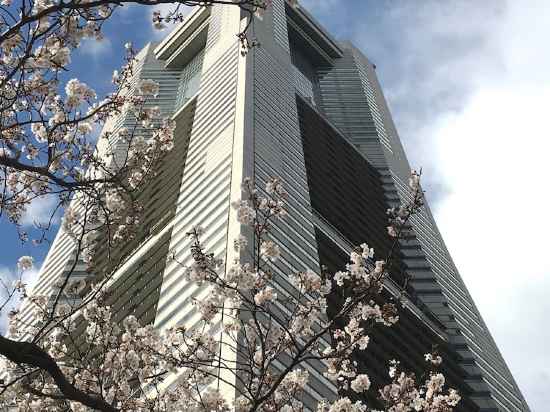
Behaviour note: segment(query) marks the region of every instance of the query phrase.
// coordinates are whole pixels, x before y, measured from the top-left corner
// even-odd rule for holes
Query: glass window
[[[204,49],[202,49],[191,59],[183,69],[180,76],[180,80],[178,88],[178,93],[176,99],[176,110],[183,106],[188,100],[198,92],[200,85],[200,80],[204,55]]]

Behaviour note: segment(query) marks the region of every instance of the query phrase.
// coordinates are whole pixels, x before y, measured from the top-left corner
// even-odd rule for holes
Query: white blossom
[[[8,158],[12,156],[12,152],[9,149],[5,148],[0,148],[0,157],[4,157]]]
[[[290,278],[293,284],[299,289],[301,293],[308,293],[321,291],[325,286],[322,281],[320,276],[314,272],[308,269],[304,272],[296,275],[292,275]],[[322,290],[323,294],[329,293],[326,290]],[[330,282],[328,287],[330,291]]]
[[[234,240],[234,250],[237,251],[244,250],[248,244],[248,242],[245,236],[241,235],[240,234],[238,238]]]
[[[277,294],[272,287],[268,286],[263,289],[254,295],[254,300],[257,305],[262,305],[267,302],[275,301],[277,298]]]
[[[26,271],[32,269],[34,265],[34,259],[30,256],[21,256],[18,261],[17,264],[18,268],[22,271]]]
[[[414,190],[418,190],[420,182],[420,175],[414,170],[412,170],[409,179],[409,185],[410,189]]]
[[[429,353],[424,355],[426,361],[431,363],[431,364],[435,366],[439,366],[442,362],[442,360],[441,356]]]
[[[370,388],[371,383],[369,377],[365,374],[360,374],[355,377],[355,378],[351,383],[351,389],[356,392],[359,393],[366,391]]]
[[[155,97],[157,97],[157,96],[159,92],[160,84],[150,79],[145,79],[140,82],[139,86],[139,90],[141,94],[146,95],[151,95]]]
[[[383,261],[376,261],[375,263],[375,267],[374,272],[378,274],[382,273],[384,269],[386,262],[382,260]]]
[[[237,209],[237,220],[242,224],[246,225],[250,225],[253,221],[256,215],[255,210],[249,205],[248,201],[242,201],[238,202],[233,202],[232,204],[233,208]]]
[[[365,412],[367,409],[366,405],[363,405],[361,401],[352,402],[349,398],[341,398],[330,404],[325,403],[321,402],[316,412]]]
[[[278,245],[274,242],[270,240],[266,240],[268,241],[263,241],[261,245],[261,253],[263,257],[272,261],[273,261],[277,260],[280,256],[280,250]]]
[[[84,83],[81,82],[77,79],[72,79],[67,82],[65,89],[66,95],[66,103],[69,108],[75,108],[79,106],[86,101],[96,98],[96,93],[89,87]]]
[[[31,130],[32,132],[35,136],[37,141],[42,143],[47,141],[48,137],[48,132],[45,126],[39,123],[33,123],[31,126]]]

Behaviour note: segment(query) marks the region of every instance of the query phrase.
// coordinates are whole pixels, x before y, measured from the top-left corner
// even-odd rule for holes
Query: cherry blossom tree
[[[84,406],[98,410],[303,411],[301,395],[309,381],[306,365],[314,361],[323,366],[325,375],[337,388],[338,398],[318,401],[317,411],[373,411],[361,396],[372,388],[367,370],[359,370],[353,359],[356,352],[368,350],[370,329],[377,327],[392,327],[399,319],[397,305],[384,301],[382,293],[387,261],[373,261],[374,251],[365,243],[350,253],[350,261],[345,270],[332,274],[309,271],[287,275],[295,289],[283,294],[277,288],[277,276],[270,266],[280,255],[280,248],[270,235],[274,222],[286,217],[285,203],[288,197],[278,178],[267,183],[262,197],[249,179],[244,184],[245,199],[234,204],[239,222],[253,229],[252,245],[244,236],[234,240],[236,251],[248,250],[252,252],[251,261],[222,262],[204,250],[200,240],[201,229],[190,232],[194,262],[190,267],[182,267],[186,280],[209,288],[208,299],[195,302],[201,317],[200,326],[190,330],[176,326],[160,333],[150,325],[142,325],[130,315],[121,324],[112,320],[114,316],[107,304],[108,289],[95,285],[84,302],[58,305],[53,316],[44,296],[28,296],[38,316],[52,325],[42,338],[17,352],[6,351],[5,338],[0,338],[0,352],[8,360],[1,401],[6,408],[16,405],[22,410],[41,408],[83,410]],[[398,361],[394,361],[388,371],[393,382],[380,389],[380,399],[389,411],[451,411],[461,399],[456,390],[444,390],[445,379],[442,373],[430,372],[425,382],[417,382],[414,375],[400,370]],[[29,332],[29,325],[23,325],[14,312],[10,320],[10,338],[15,339],[41,332],[40,326]],[[391,219],[397,240],[408,217],[402,213]],[[216,388],[220,380],[231,387],[236,396],[230,399]],[[426,353],[426,362],[432,366],[441,364],[441,356]],[[412,178],[414,204],[421,205],[417,180]],[[222,322],[224,339],[213,333],[212,325]],[[21,258],[21,271],[32,264],[28,258]],[[163,385],[171,374],[178,378],[172,385]],[[279,359],[287,359],[282,366],[275,364]],[[415,207],[404,208],[414,213]],[[333,308],[327,310],[329,300]]]
[[[64,84],[62,75],[68,71],[72,54],[86,38],[102,40],[102,26],[119,8],[132,4],[152,5],[173,4],[173,9],[164,15],[154,12],[153,24],[160,29],[169,23],[182,21],[184,17],[182,6],[200,5],[206,7],[216,4],[232,4],[252,14],[267,6],[265,1],[257,0],[126,0],[61,1],[39,0],[3,0],[0,4],[0,180],[2,187],[0,198],[0,212],[17,225],[25,211],[34,199],[48,195],[58,197],[62,208],[77,192],[83,192],[97,203],[109,190],[118,192],[121,197],[131,197],[131,192],[149,175],[160,153],[168,147],[173,126],[170,122],[161,122],[159,109],[148,103],[159,88],[152,82],[145,82],[138,88],[133,87],[134,51],[128,43],[124,67],[112,77],[117,90],[99,99],[94,90],[77,79],[71,79]],[[126,111],[135,112],[136,128],[117,132],[132,150],[126,155],[115,156],[107,147],[102,154],[96,150],[97,131],[110,119]],[[143,150],[143,128],[156,129],[154,140],[159,144],[148,147],[147,154],[136,157]],[[250,43],[245,30],[238,34],[245,49]],[[104,132],[100,139],[110,139],[109,132]],[[26,233],[22,232],[21,237],[26,239]]]
[[[167,24],[181,22],[185,15],[183,6],[207,7],[217,4],[233,5],[249,13],[250,17],[267,5],[263,0],[185,0],[174,2],[166,0],[128,1],[96,0],[92,1],[4,0],[0,3],[0,215],[14,224],[22,241],[39,244],[48,239],[48,233],[60,212],[64,211],[63,227],[75,240],[75,260],[61,284],[52,309],[56,307],[79,261],[89,261],[93,253],[94,240],[100,233],[106,235],[109,249],[132,237],[139,223],[141,206],[137,199],[141,189],[156,173],[160,161],[173,147],[174,122],[164,118],[155,101],[160,86],[152,80],[139,80],[136,76],[136,54],[131,44],[127,42],[122,68],[113,73],[113,93],[99,97],[89,85],[69,76],[71,57],[85,39],[103,39],[102,27],[121,7],[136,4],[152,7],[170,3],[174,7],[164,15],[154,12],[153,23],[159,30]],[[54,204],[46,221],[35,223],[32,240],[20,222],[33,202],[42,199],[52,200]],[[24,282],[21,276],[16,284],[0,279],[9,302],[20,291]],[[129,127],[114,128],[108,123],[123,115],[130,119]],[[238,36],[244,49],[255,44],[248,40],[246,27]],[[1,308],[5,312],[8,302],[3,302]]]
[[[25,323],[16,309],[10,312],[8,334],[0,337],[0,406],[8,410],[195,411],[303,411],[301,397],[310,380],[307,365],[313,362],[323,367],[324,376],[337,388],[334,399],[318,400],[317,411],[373,411],[364,394],[372,390],[369,374],[353,361],[356,353],[368,350],[371,329],[392,327],[399,319],[399,306],[386,300],[382,292],[388,268],[394,260],[393,247],[385,260],[373,261],[374,251],[364,243],[351,252],[349,265],[336,273],[306,271],[286,274],[293,291],[281,293],[272,265],[280,256],[280,247],[272,236],[273,223],[286,217],[287,194],[278,178],[270,179],[261,194],[250,179],[243,183],[243,199],[235,205],[240,224],[250,227],[251,236],[235,239],[235,250],[250,255],[248,259],[222,263],[204,249],[199,228],[190,233],[194,265],[180,268],[188,281],[209,288],[209,299],[196,302],[201,325],[190,330],[180,326],[160,331],[129,316],[119,323],[109,305],[111,276],[121,261],[112,262],[108,273],[102,273],[92,283],[70,277],[78,262],[91,262],[97,238],[106,241],[109,249],[132,237],[139,224],[141,207],[137,199],[141,189],[155,174],[161,160],[172,150],[174,123],[163,118],[155,102],[159,86],[153,80],[135,80],[135,50],[127,43],[123,68],[113,74],[114,92],[99,99],[92,88],[75,78],[65,82],[63,74],[69,69],[72,54],[86,38],[102,39],[102,25],[121,7],[132,3],[151,6],[174,2],[167,0],[92,0],[86,1],[6,0],[0,1],[0,215],[7,217],[18,229],[23,242],[29,239],[19,222],[33,200],[53,196],[57,201],[49,222],[37,227],[44,234],[33,242],[41,243],[58,210],[64,210],[63,228],[75,241],[75,262],[61,281],[55,298],[29,293],[23,275],[33,267],[33,257],[23,256],[17,262],[19,278],[13,285],[1,280],[8,298],[0,304],[0,311],[5,311],[9,302],[20,300],[34,309],[34,323]],[[445,376],[432,370],[422,380],[402,370],[396,360],[389,368],[390,384],[379,389],[379,400],[388,411],[451,411],[461,398],[455,390],[445,388]],[[250,19],[269,4],[262,0],[179,0],[167,14],[153,13],[153,24],[158,28],[183,19],[182,5],[232,4],[250,13]],[[394,238],[394,247],[406,232],[408,219],[423,205],[418,173],[411,174],[412,202],[389,212],[388,234]],[[132,127],[110,131],[109,121],[125,113],[134,119]],[[244,51],[255,44],[245,31],[237,34]],[[442,362],[437,352],[425,355],[430,369]],[[213,325],[222,322],[223,340],[213,333]],[[218,389],[221,384],[232,389],[233,397]],[[75,299],[61,299],[62,295],[71,295]]]

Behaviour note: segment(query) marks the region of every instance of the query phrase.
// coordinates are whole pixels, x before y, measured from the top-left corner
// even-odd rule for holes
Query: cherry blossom
[[[13,355],[8,356],[5,392],[0,395],[0,407],[10,407],[16,404],[21,408],[47,407],[54,410],[70,407],[74,411],[84,410],[84,406],[102,410],[205,411],[303,411],[302,394],[310,383],[311,376],[305,367],[310,359],[317,359],[324,368],[323,375],[338,387],[338,394],[350,394],[331,400],[320,400],[317,411],[372,411],[364,400],[350,400],[372,390],[368,371],[359,368],[353,360],[355,351],[368,351],[370,338],[368,333],[373,324],[389,328],[398,321],[397,307],[393,303],[380,301],[386,261],[373,261],[374,251],[365,244],[353,249],[346,269],[328,277],[310,270],[293,274],[288,277],[298,294],[294,297],[279,293],[276,276],[272,269],[274,255],[281,256],[271,232],[273,220],[286,218],[285,203],[288,197],[279,178],[267,181],[265,198],[250,179],[243,186],[245,198],[234,206],[245,209],[248,216],[244,221],[254,230],[253,242],[242,235],[235,242],[244,253],[250,243],[260,245],[261,250],[248,261],[236,261],[226,269],[224,262],[205,251],[200,240],[204,230],[197,228],[188,234],[192,242],[193,265],[183,268],[187,279],[209,289],[207,297],[194,302],[202,323],[191,329],[179,325],[160,331],[128,314],[121,323],[109,305],[109,287],[101,284],[88,285],[83,278],[68,282],[66,294],[77,298],[56,306],[53,315],[49,306],[50,298],[44,295],[23,296],[34,308],[38,322],[50,321],[47,333],[42,333],[35,350],[37,357],[48,356],[52,359],[63,359],[60,370],[76,391],[69,396],[56,383],[48,369],[39,370],[33,379],[23,378],[31,365],[20,361]],[[380,398],[390,411],[406,410],[449,411],[461,400],[457,392],[445,389],[445,377],[433,369],[424,383],[418,384],[413,375],[400,370],[398,362],[393,362],[389,372],[392,382],[379,390]],[[233,400],[214,388],[220,368],[251,384],[244,387],[235,387],[238,396]],[[77,237],[87,229],[81,221],[80,205],[69,209],[63,223]],[[12,338],[23,338],[37,327],[23,324],[18,312],[10,316],[9,332]],[[240,353],[250,353],[250,358],[233,370],[219,354],[238,350],[232,342],[241,342]],[[112,190],[106,193],[106,204],[116,216],[125,205],[123,192]],[[326,297],[344,290],[351,295],[328,311]],[[76,336],[95,349],[93,353],[82,356]],[[435,353],[424,356],[432,368],[439,366],[441,357]],[[287,367],[275,368],[273,363],[283,355],[291,357]],[[164,379],[172,375],[178,376],[177,384],[167,388],[162,387]],[[221,320],[227,339],[221,339],[214,325]],[[332,345],[320,344],[328,333],[333,336]],[[17,282],[15,289],[22,291],[25,285]],[[25,379],[25,387],[18,384],[21,379]],[[27,265],[30,257],[21,260]]]
[[[370,380],[367,375],[363,374],[358,374],[353,380],[351,383],[351,389],[356,392],[359,393],[363,392],[369,389],[371,384]]]
[[[261,254],[267,259],[274,261],[280,256],[280,251],[279,246],[272,241],[268,240],[261,243]]]
[[[32,269],[34,265],[34,259],[30,256],[24,256],[20,257],[17,263],[18,268],[22,271],[26,271]]]
[[[148,79],[145,79],[140,82],[139,89],[140,93],[144,95],[151,95],[155,97],[158,95],[160,84],[152,80]]]
[[[427,362],[431,362],[434,366],[439,366],[442,362],[442,358],[440,355],[429,353],[430,354],[425,354],[425,359]]]

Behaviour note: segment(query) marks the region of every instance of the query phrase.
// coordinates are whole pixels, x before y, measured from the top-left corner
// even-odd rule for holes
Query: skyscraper
[[[190,301],[208,294],[208,290],[182,280],[181,265],[166,259],[171,252],[185,265],[192,260],[186,235],[193,226],[203,226],[205,248],[228,261],[234,257],[230,244],[242,231],[229,204],[242,196],[240,186],[244,176],[251,176],[260,188],[270,176],[280,176],[290,194],[289,218],[275,227],[274,237],[282,246],[282,256],[274,268],[282,274],[309,269],[319,271],[323,265],[332,270],[342,267],[352,246],[367,241],[382,257],[390,246],[386,231],[386,210],[408,199],[407,182],[410,168],[371,62],[350,43],[335,41],[304,9],[283,0],[273,0],[265,13],[256,17],[248,34],[260,43],[242,56],[236,36],[245,26],[248,15],[232,5],[197,9],[159,45],[148,44],[140,53],[136,77],[161,83],[157,106],[176,121],[175,149],[167,156],[155,180],[141,194],[145,212],[138,236],[117,252],[123,261],[110,286],[114,293],[113,306],[121,318],[131,313],[159,328],[196,322],[198,317]],[[400,357],[407,368],[419,371],[423,354],[436,343],[445,357],[445,373],[451,384],[459,389],[463,397],[459,411],[528,411],[529,409],[449,255],[427,204],[411,221],[412,234],[398,245],[400,270],[393,273],[386,286],[390,295],[403,282],[403,272],[410,276],[406,303],[399,324],[391,330],[377,332],[376,343],[360,361],[367,363],[375,381],[385,381],[387,360]],[[72,242],[61,229],[44,264],[35,292],[52,294],[56,280],[74,263]],[[305,397],[329,396],[333,387],[322,375],[313,373],[314,380]],[[106,125],[112,132],[130,122],[123,114]],[[93,259],[101,264],[103,250],[99,249]],[[88,276],[82,268],[74,276]],[[282,279],[278,287],[290,287]],[[110,141],[115,147],[122,142]]]

